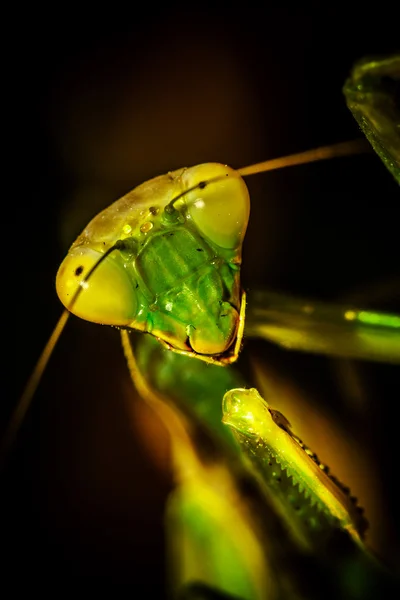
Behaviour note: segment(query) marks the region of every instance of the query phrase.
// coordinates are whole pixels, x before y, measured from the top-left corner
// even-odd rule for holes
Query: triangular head
[[[56,282],[58,297],[70,312],[88,321],[146,332],[153,335],[173,350],[221,364],[229,363],[237,358],[243,327],[244,297],[240,282],[241,251],[250,213],[249,194],[245,183],[237,171],[219,163],[207,163],[190,168],[184,168],[152,179],[142,184],[104,210],[91,221],[71,247],[58,272]]]

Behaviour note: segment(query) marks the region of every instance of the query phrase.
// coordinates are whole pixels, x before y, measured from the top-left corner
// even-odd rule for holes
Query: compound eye
[[[185,197],[189,215],[201,233],[212,242],[223,248],[232,249],[240,248],[245,234],[248,222],[250,209],[250,201],[247,187],[243,180],[236,171],[224,165],[216,163],[207,163],[187,169],[182,176],[182,181],[187,189],[195,187],[195,189],[187,193]]]
[[[99,261],[103,255],[102,253],[87,247],[77,247],[70,251],[59,268],[56,279],[56,285],[57,293],[61,301],[68,310],[77,316],[88,321],[104,324],[122,326],[131,323],[136,314],[137,306],[137,299],[134,287],[124,266],[122,258],[119,252],[112,253],[99,263]],[[75,292],[80,288],[82,289],[74,301]],[[86,281],[89,272],[98,263],[98,264]]]

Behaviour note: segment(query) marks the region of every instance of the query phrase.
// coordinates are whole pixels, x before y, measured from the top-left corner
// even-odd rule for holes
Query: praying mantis
[[[93,265],[91,265],[87,268],[86,272],[80,271],[81,263],[74,265],[73,270],[74,274],[78,271],[79,271],[77,276],[82,276],[80,275],[87,276],[89,272],[90,273]],[[345,311],[348,317],[344,316],[345,321],[352,321],[356,318],[359,318],[360,314],[359,312],[355,313],[349,309]],[[205,181],[209,182],[207,181],[210,179],[204,178],[202,177],[194,186],[190,185],[188,187],[194,191],[196,189],[204,189],[201,184]],[[395,319],[390,322],[385,323],[389,326],[389,331],[393,331],[397,326],[396,315],[392,315],[392,319]],[[188,354],[188,349],[187,344],[185,347],[175,348],[181,351],[181,353],[184,353],[184,358],[188,358],[190,355],[190,349]],[[370,311],[368,314],[371,316],[366,316],[367,320],[379,319],[379,314]],[[398,338],[394,338],[394,346],[393,344],[394,351],[389,354],[396,359],[396,351],[398,347],[396,344],[396,339]],[[121,247],[117,250],[128,252],[129,256],[132,257],[132,249],[125,247]],[[170,348],[171,346],[171,338],[167,338],[169,339],[163,340]],[[236,349],[231,356],[233,356],[233,360],[237,358],[238,349]],[[213,353],[203,352],[199,352],[197,353],[203,356],[207,356]],[[146,219],[147,219],[144,223],[141,223],[139,229],[145,224],[151,222],[148,220],[148,215],[146,215]],[[151,227],[148,231],[144,231],[140,232],[145,235],[149,234],[151,230],[154,227]],[[86,280],[82,279],[81,281],[84,283],[90,283],[90,277],[86,277],[88,278]],[[296,308],[294,310],[295,318],[299,316],[298,312],[297,311],[298,307],[294,307]],[[237,314],[239,315],[240,310],[240,306],[238,304],[237,309]],[[78,305],[79,299],[75,299],[74,302],[76,302],[76,307],[80,306]],[[292,309],[290,309],[288,314],[292,315],[293,313]],[[217,356],[224,353],[222,352],[216,352]],[[83,297],[83,293],[80,293],[81,300]],[[365,313],[364,318],[368,311],[360,311]],[[114,323],[112,324],[120,325],[122,324],[121,323]],[[238,219],[234,219],[234,223],[236,223]],[[239,233],[240,233],[239,238],[242,234],[241,229]],[[81,285],[78,289],[84,289]],[[232,362],[234,361],[229,359],[227,362]],[[206,227],[210,224],[206,223],[205,227],[208,228]],[[95,270],[93,271],[92,272],[94,277]],[[302,307],[307,306],[302,303]],[[161,331],[157,330],[157,334],[161,333],[159,332]],[[380,342],[382,341],[378,342],[378,346],[382,343]],[[249,306],[251,306],[250,299],[249,301]],[[196,198],[195,202],[198,202],[198,199]],[[315,349],[318,350],[318,344]],[[209,238],[209,234],[205,236]],[[234,249],[238,248],[234,245]],[[239,338],[239,346],[241,340]],[[295,341],[291,341],[293,345]],[[192,342],[189,346],[193,346]],[[236,176],[233,176],[234,181]],[[310,307],[314,310],[315,307]],[[307,311],[305,311],[306,316],[307,315]],[[284,328],[286,324],[284,321]],[[123,323],[122,325],[126,326],[126,322],[124,325]],[[157,337],[162,337],[159,335],[157,335]],[[277,335],[276,331],[274,335]],[[237,243],[235,239],[235,244]],[[230,337],[235,337],[234,335]],[[149,212],[152,214],[152,211]],[[214,362],[214,359],[211,361]],[[294,329],[298,329],[297,327]],[[219,177],[219,175],[216,176]],[[195,217],[194,220],[196,220]],[[272,302],[269,303],[272,304]],[[253,326],[256,327],[256,325]],[[394,328],[393,326],[394,323]],[[140,354],[139,357],[140,359]],[[397,343],[398,344],[398,340]]]

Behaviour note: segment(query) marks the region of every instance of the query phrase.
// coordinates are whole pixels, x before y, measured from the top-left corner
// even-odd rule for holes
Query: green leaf
[[[368,140],[387,168],[400,184],[400,53],[392,56],[374,59],[366,58],[355,64],[343,89],[347,104]]]

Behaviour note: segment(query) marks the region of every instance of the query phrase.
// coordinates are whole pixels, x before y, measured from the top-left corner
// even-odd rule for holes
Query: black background
[[[59,7],[52,13],[25,14],[5,26],[6,56],[11,77],[4,95],[10,106],[3,117],[12,134],[7,154],[12,167],[3,174],[10,185],[3,200],[5,234],[3,288],[5,330],[12,325],[1,413],[5,423],[61,310],[54,288],[55,273],[68,247],[91,216],[137,184],[167,170],[208,161],[222,161],[234,167],[360,136],[357,125],[345,104],[341,89],[354,61],[366,55],[393,52],[398,44],[395,16],[361,13],[349,3],[346,8],[312,5],[304,10],[266,6],[258,13],[242,5],[237,13],[231,8],[143,7],[134,15],[113,9],[86,15],[76,9]],[[168,445],[156,423],[152,434],[157,451],[153,456],[141,427],[151,427],[152,415],[129,419],[128,402],[139,404],[129,387],[116,331],[73,320],[55,353],[2,476],[2,524],[3,566],[17,584],[29,582],[35,590],[51,587],[56,591],[72,583],[124,585],[133,591],[146,582],[149,596],[163,597],[164,586],[162,511],[171,482],[167,466]],[[271,173],[248,181],[254,204],[244,250],[244,280],[246,287],[261,285],[331,301],[355,295],[368,305],[398,311],[398,186],[374,154]],[[398,367],[372,364],[361,368],[363,389],[369,392],[360,414],[349,409],[344,400],[332,405],[348,436],[362,437],[382,475],[380,490],[371,491],[384,499],[385,515],[378,546],[389,561],[399,560],[399,518],[394,494],[397,448]],[[326,359],[284,354],[257,343],[255,351],[270,357],[272,365],[288,359],[288,378],[301,371],[311,386],[320,385],[320,397],[334,404],[334,384]]]

